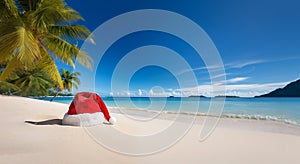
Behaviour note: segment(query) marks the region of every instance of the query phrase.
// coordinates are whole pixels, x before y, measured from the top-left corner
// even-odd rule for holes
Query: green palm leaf
[[[45,40],[45,45],[48,47],[46,48],[50,50],[54,53],[52,54],[57,58],[70,65],[73,67],[75,66],[73,62],[72,58],[75,58],[75,55],[79,50],[76,46],[69,43],[63,40],[58,37],[51,35],[53,36],[48,36]]]
[[[83,19],[79,14],[79,13],[72,9],[66,6],[66,4],[61,0],[53,0],[49,1],[43,0],[45,1],[41,1],[39,8],[37,8],[33,14],[34,15],[33,17],[35,18],[33,23],[35,24],[37,28],[46,29],[50,25],[56,24],[59,23],[66,23],[74,22],[79,20],[83,20]]]
[[[77,90],[79,83],[80,85],[80,79],[77,77],[80,76],[80,73],[76,72],[72,73],[68,70],[66,70],[62,69],[61,72],[61,76],[63,81],[64,89],[65,90],[69,90],[71,93],[73,85]]]
[[[78,85],[80,85],[80,79],[77,77],[80,76],[80,73],[76,72],[71,73],[69,70],[61,69],[61,75],[63,86],[63,87],[57,89],[57,94],[49,101],[53,101],[56,98],[59,93],[63,91],[67,91],[71,92],[73,87],[77,89],[78,89]]]
[[[6,61],[11,60],[7,66],[7,67],[1,75],[0,80],[4,80],[7,79],[12,72],[15,71],[18,65],[23,65],[25,69],[35,61],[40,58],[40,55],[38,45],[30,31],[26,31],[25,29],[20,27],[20,28],[13,32],[5,35],[1,37],[0,44],[0,57],[2,61]]]
[[[37,67],[48,74],[50,78],[51,79],[57,83],[58,83],[59,87],[62,88],[63,88],[63,85],[60,74],[55,63],[52,59],[50,55],[46,50],[45,48],[41,48],[41,52],[42,58],[36,63]]]
[[[45,40],[45,44],[49,50],[51,50],[54,54],[55,57],[70,65],[74,67],[75,66],[73,62],[72,58],[76,59],[79,63],[89,68],[92,68],[92,59],[87,55],[83,52],[79,50],[76,46],[65,41],[56,36],[52,35],[49,35]]]
[[[21,89],[19,95],[24,96],[42,96],[47,95],[49,90],[53,85],[52,81],[49,79],[47,74],[41,70],[39,69],[32,69],[34,70],[17,72],[18,78],[10,81],[13,83]]]
[[[12,58],[14,59],[10,60],[6,66],[6,67],[3,71],[0,76],[0,81],[4,81],[13,75],[14,71],[16,70],[19,63],[19,62],[17,58]]]
[[[0,11],[1,11],[0,13],[2,18],[9,18],[11,16],[17,17],[18,13],[18,9],[16,5],[14,0],[1,0],[0,3]]]
[[[79,13],[67,6],[67,4],[62,0],[0,0],[0,13],[3,15],[0,15],[0,64],[5,64],[6,66],[0,77],[2,81],[9,78],[11,74],[20,69],[28,72],[34,68],[39,68],[49,75],[51,79],[55,81],[60,87],[64,87],[61,78],[54,61],[56,59],[60,60],[74,67],[74,62],[76,61],[89,68],[92,68],[92,60],[85,52],[81,51],[77,47],[77,45],[71,44],[68,42],[75,42],[78,40],[84,40],[90,35],[90,31],[82,25],[71,24],[76,21],[83,20]]]
[[[37,7],[41,2],[41,0],[29,0],[31,1],[25,0],[18,0],[18,2],[24,11],[26,11],[26,12],[31,10],[35,10]]]
[[[12,94],[12,92],[15,92],[20,91],[20,88],[13,84],[5,81],[0,81],[0,93],[3,94]]]
[[[89,30],[87,30],[84,26],[78,25],[71,25],[67,26],[49,26],[48,29],[49,33],[50,33],[56,36],[61,37],[65,39],[72,40],[76,39],[80,39],[83,40],[87,38],[90,34]]]

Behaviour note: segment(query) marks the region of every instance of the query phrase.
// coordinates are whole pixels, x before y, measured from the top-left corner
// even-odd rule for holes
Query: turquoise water
[[[226,98],[223,110],[222,116],[225,117],[242,118],[249,119],[266,120],[270,120],[284,122],[289,124],[293,124],[300,125],[300,98]],[[102,97],[107,106],[112,108],[116,107],[132,109],[137,109],[148,110],[172,112],[176,113],[181,108],[180,112],[184,113],[193,112],[197,111],[200,115],[204,115],[208,111],[211,100],[210,98],[181,98],[177,97],[171,98],[150,98],[144,97],[122,98]],[[57,102],[68,104],[72,101],[72,97],[58,97],[54,100]],[[47,101],[51,98],[42,99]]]

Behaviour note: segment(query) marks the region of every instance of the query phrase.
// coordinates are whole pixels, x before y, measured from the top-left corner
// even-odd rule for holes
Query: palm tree
[[[10,82],[17,86],[19,89],[20,87],[20,92],[18,92],[18,95],[23,96],[43,96],[48,95],[49,91],[49,89],[53,87],[54,86],[53,83],[48,77],[45,72],[39,69],[32,69],[34,70],[26,71],[18,71],[16,75],[17,75],[17,78],[10,80]]]
[[[79,72],[75,72],[71,73],[69,70],[61,69],[61,76],[63,83],[63,87],[62,89],[60,88],[57,89],[57,93],[56,94],[50,101],[53,101],[59,94],[60,93],[63,91],[67,91],[71,92],[72,91],[72,87],[75,87],[77,90],[80,83],[80,79],[77,77],[81,75],[80,74]]]
[[[58,70],[53,59],[58,59],[65,63],[74,67],[74,61],[76,60],[81,64],[90,68],[92,67],[92,59],[87,54],[82,51],[80,51],[76,44],[71,43],[80,40],[84,40],[90,35],[90,31],[83,26],[74,24],[74,22],[83,19],[76,11],[71,8],[62,0],[0,0],[0,65],[4,63],[7,65],[0,75],[0,81],[4,81],[8,79],[18,70],[22,70],[29,71],[36,68],[40,69],[49,75],[51,80],[57,83],[60,88],[63,88],[63,83]]]

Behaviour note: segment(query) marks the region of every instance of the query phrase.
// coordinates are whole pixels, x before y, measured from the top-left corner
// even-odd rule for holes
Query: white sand
[[[298,127],[267,121],[244,120],[234,119],[222,119],[213,134],[206,140],[202,142],[197,141],[202,122],[201,118],[197,120],[195,124],[184,138],[170,148],[162,152],[146,156],[131,156],[119,154],[108,150],[95,142],[82,127],[63,126],[59,125],[60,120],[68,109],[68,105],[25,98],[0,96],[0,163],[80,163],[177,163],[273,163],[299,163],[300,141],[300,128]],[[132,134],[142,134],[146,132],[154,132],[162,125],[170,123],[170,120],[154,120],[146,129],[143,124],[139,125],[129,121],[123,114],[112,113],[118,120],[117,125],[101,125],[96,127],[104,132],[108,132],[111,127]],[[111,136],[109,139],[113,140],[117,136]],[[137,142],[136,144],[127,146],[139,146]],[[31,121],[31,123],[25,123],[25,121]]]

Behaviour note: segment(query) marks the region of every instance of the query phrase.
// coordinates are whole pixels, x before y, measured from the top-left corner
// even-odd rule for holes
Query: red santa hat
[[[62,121],[62,124],[79,126],[92,126],[96,125],[101,124],[107,120],[110,124],[114,124],[117,120],[113,117],[111,117],[108,111],[106,106],[100,96],[94,93],[88,92],[80,92],[75,95],[75,96],[71,104],[70,104],[68,112],[64,115],[64,117]]]

